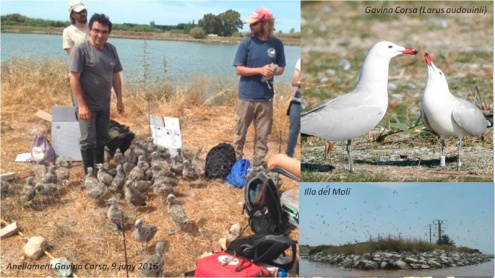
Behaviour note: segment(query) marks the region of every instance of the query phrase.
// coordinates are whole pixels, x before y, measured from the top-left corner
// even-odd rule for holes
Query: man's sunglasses
[[[87,12],[87,10],[85,9],[83,10],[79,11],[81,12],[75,12],[74,10],[74,13],[79,14],[84,14],[82,13],[86,14]]]

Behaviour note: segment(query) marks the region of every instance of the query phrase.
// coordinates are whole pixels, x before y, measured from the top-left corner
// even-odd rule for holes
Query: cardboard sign
[[[168,149],[172,156],[178,155],[179,150],[183,150],[179,119],[179,118],[170,117],[166,117],[162,118],[158,116],[151,115],[149,120],[150,124],[153,141],[154,144],[158,146],[168,148]]]

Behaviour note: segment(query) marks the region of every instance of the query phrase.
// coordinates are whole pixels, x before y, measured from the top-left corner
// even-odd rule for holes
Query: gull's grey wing
[[[458,98],[459,104],[455,106],[452,112],[452,117],[456,124],[463,128],[469,135],[476,136],[481,136],[487,127],[488,123],[482,113],[475,104],[463,99]]]

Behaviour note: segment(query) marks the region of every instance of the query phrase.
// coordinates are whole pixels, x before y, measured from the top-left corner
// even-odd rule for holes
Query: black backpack
[[[121,151],[123,153],[129,148],[132,142],[136,135],[130,130],[128,126],[123,125],[113,120],[110,120],[109,127],[109,133],[108,140],[106,144],[107,149],[112,157],[115,153],[118,147]]]
[[[247,212],[249,219],[249,224],[253,232],[259,234],[288,234],[289,228],[287,213],[282,208],[279,193],[274,181],[275,177],[273,177],[269,174],[262,167],[252,168],[252,170],[247,177],[247,184],[244,188],[245,200],[243,211]]]
[[[217,179],[215,178],[225,179],[230,172],[232,167],[236,161],[236,157],[234,149],[230,144],[225,143],[221,143],[211,149],[207,154],[205,164],[205,178],[210,179]]]
[[[236,256],[242,257],[257,263],[264,263],[288,270],[292,268],[296,259],[296,252],[297,242],[288,236],[282,235],[275,235],[255,234],[253,235],[239,238],[232,241],[227,247],[226,252]],[[292,259],[288,262],[284,257],[288,256],[285,253],[288,248],[291,248],[292,254],[291,253]],[[281,261],[277,259],[282,255],[284,259]]]

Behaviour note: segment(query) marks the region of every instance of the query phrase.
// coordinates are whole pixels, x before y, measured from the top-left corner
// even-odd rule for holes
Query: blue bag
[[[251,164],[249,160],[247,159],[240,159],[233,165],[231,170],[229,174],[226,178],[225,180],[230,184],[236,187],[243,188],[246,184],[246,177],[248,172],[251,168]]]

